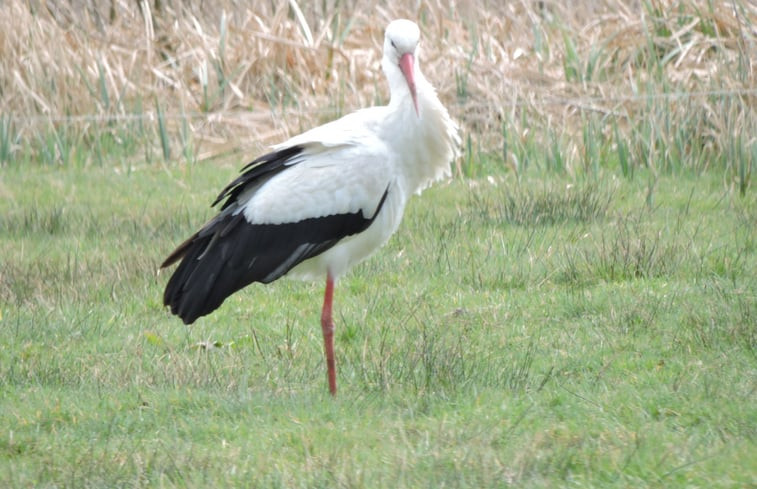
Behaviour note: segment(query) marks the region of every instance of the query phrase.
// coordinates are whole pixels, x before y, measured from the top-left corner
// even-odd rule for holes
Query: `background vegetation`
[[[283,2],[53,1],[6,1],[0,11],[0,485],[4,487],[560,487],[748,487],[757,485],[757,353],[757,199],[752,178],[757,152],[757,6],[748,1],[530,1],[414,2],[411,7],[366,1]],[[422,68],[463,130],[464,149],[452,180],[413,200],[400,231],[382,251],[340,282],[336,292],[339,399],[327,396],[318,319],[322,285],[284,281],[243,291],[189,329],[160,306],[165,277],[155,274],[162,257],[214,212],[207,206],[242,165],[271,143],[359,107],[386,102],[388,93],[379,66],[383,27],[396,16],[416,19],[423,30]]]

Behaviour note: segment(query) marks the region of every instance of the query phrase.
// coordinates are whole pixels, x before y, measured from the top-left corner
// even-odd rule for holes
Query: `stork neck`
[[[385,128],[387,139],[393,141],[392,146],[399,149],[402,166],[398,169],[403,181],[403,185],[409,193],[419,192],[432,182],[448,174],[452,152],[445,119],[442,115],[443,108],[433,92],[419,90],[418,97],[419,114],[416,113],[409,95],[404,99],[393,100],[389,108],[390,115]]]

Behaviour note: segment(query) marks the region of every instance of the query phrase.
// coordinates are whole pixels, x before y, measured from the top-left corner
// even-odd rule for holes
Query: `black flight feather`
[[[235,202],[240,193],[246,189],[249,184],[255,181],[260,180],[264,177],[269,178],[278,173],[287,167],[298,162],[295,158],[305,149],[300,145],[296,145],[266,154],[254,160],[242,168],[240,176],[224,188],[216,199],[211,205],[212,208],[225,198],[228,198],[221,208],[222,211]]]
[[[224,210],[235,203],[237,198],[249,185],[265,181],[296,162],[295,158],[304,150],[302,146],[295,145],[284,149],[268,153],[257,158],[243,167],[240,171],[241,175],[225,187],[211,205],[213,208],[225,198],[227,199],[220,210]],[[199,233],[191,237],[179,246],[165,259],[159,268],[166,268],[182,258],[187,252],[187,248],[196,237],[204,230],[211,227],[221,216],[219,215],[205,225]]]
[[[275,224],[251,224],[245,219],[242,211],[233,208],[225,210],[236,203],[236,198],[247,188],[283,170],[302,151],[302,147],[292,147],[265,155],[245,167],[242,175],[224,189],[213,204],[227,198],[220,213],[174,251],[160,267],[166,267],[181,259],[180,263],[169,280],[164,293],[164,303],[188,325],[219,307],[228,296],[253,282],[268,283],[279,278],[303,261],[323,253],[344,238],[361,232],[368,228],[380,211],[388,194],[387,187],[373,215],[365,218],[362,211],[304,219],[298,222]]]

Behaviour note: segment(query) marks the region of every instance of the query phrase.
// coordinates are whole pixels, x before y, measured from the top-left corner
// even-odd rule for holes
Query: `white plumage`
[[[435,181],[448,176],[459,144],[457,128],[419,68],[417,55],[420,32],[416,23],[403,19],[391,22],[386,30],[382,66],[388,80],[391,94],[390,105],[363,109],[303,133],[273,147],[273,151],[255,160],[244,168],[242,174],[221,192],[214,205],[225,200],[220,213],[174,251],[163,263],[162,268],[182,260],[165,288],[164,303],[187,323],[213,311],[232,293],[255,281],[266,283],[285,275],[308,280],[327,278],[322,319],[330,392],[336,393],[331,306],[334,282],[353,265],[366,258],[387,241],[399,226],[406,203],[412,194],[419,193]]]

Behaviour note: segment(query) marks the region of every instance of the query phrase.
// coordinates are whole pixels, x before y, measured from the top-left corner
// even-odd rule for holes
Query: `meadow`
[[[737,488],[757,486],[757,199],[753,179],[757,148],[757,7],[749,2],[585,0],[566,8],[559,3],[471,1],[471,9],[442,0],[418,2],[416,8],[374,2],[271,2],[254,7],[228,0],[197,2],[15,2],[0,9],[0,420],[0,487],[394,487],[626,487]],[[395,16],[416,19],[424,32],[422,68],[461,127],[463,147],[452,178],[411,201],[399,231],[384,248],[337,283],[335,305],[339,397],[328,396],[319,319],[323,284],[284,280],[244,290],[189,328],[162,307],[166,274],[156,270],[167,253],[215,212],[208,205],[244,164],[279,139],[362,106],[386,102],[387,90],[378,68],[383,26]]]

